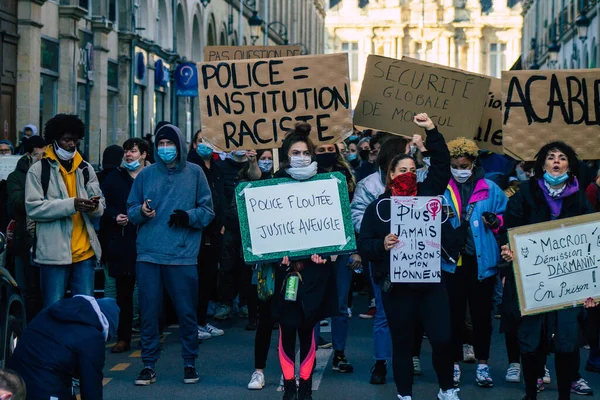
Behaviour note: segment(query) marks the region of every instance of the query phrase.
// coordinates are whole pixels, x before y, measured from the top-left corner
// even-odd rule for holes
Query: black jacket
[[[380,200],[391,198],[391,190],[387,191],[369,205],[366,210],[363,218],[357,245],[358,251],[364,262],[371,262],[373,266],[373,279],[378,282],[390,274],[390,253],[384,249],[384,238],[391,232],[390,221],[390,207],[387,201],[380,205]],[[428,175],[424,181],[418,184],[417,196],[434,196],[443,195],[451,177],[450,156],[444,137],[435,128],[427,133],[427,148],[430,156],[431,164]]]
[[[191,151],[188,155],[188,161],[201,167],[206,177],[211,190],[213,205],[213,210],[215,214],[215,218],[213,220],[204,230],[205,234],[208,234],[212,236],[221,236],[221,229],[224,225],[224,217],[226,201],[225,194],[225,181],[223,175],[219,166],[215,160],[211,158],[210,161],[210,169],[206,167],[204,160],[200,157],[196,151]]]
[[[550,312],[521,318],[514,275],[511,263],[509,269],[505,274],[506,279],[504,289],[503,298],[502,323],[504,330],[510,329],[510,325],[515,324],[519,326],[519,338],[523,352],[534,352],[540,345],[548,345],[551,350],[557,352],[572,352],[578,350],[582,333],[581,322],[584,318],[585,313],[583,307],[579,307]],[[536,179],[531,180],[520,184],[520,189],[509,200],[504,217],[504,227],[508,229],[533,224],[551,221],[551,212],[543,193]],[[568,218],[593,213],[593,209],[582,191],[577,192],[563,199],[561,213],[558,219]],[[540,343],[542,331],[546,333],[547,343]],[[503,243],[508,242],[505,236]]]
[[[53,396],[61,400],[71,398],[72,377],[80,379],[80,390],[82,399],[91,400],[102,399],[102,391],[103,369],[105,361],[105,342],[102,326],[97,315],[89,301],[80,297],[61,300],[40,312],[31,322],[23,332],[8,367],[14,370],[22,377],[26,385],[28,399],[49,399]]]
[[[125,275],[134,276],[137,253],[136,249],[137,229],[133,224],[129,223],[124,227],[117,224],[116,219],[117,215],[122,214],[127,215],[127,200],[131,190],[134,180],[125,168],[117,168],[105,178],[101,187],[105,198],[106,204],[105,211],[101,219],[101,228],[99,237],[102,247],[103,258],[107,263],[109,267],[109,275],[113,277],[120,275]]]
[[[15,170],[7,176],[8,208],[9,217],[15,220],[14,235],[12,253],[21,256],[29,257],[29,252],[32,246],[33,239],[27,230],[27,216],[25,208],[25,188],[27,172],[32,163],[31,157],[25,154],[18,162]]]
[[[235,189],[240,181],[239,172],[244,167],[247,162],[239,163],[230,158],[227,158],[217,164],[221,171],[223,177],[224,185],[225,205],[231,205],[235,194]],[[239,225],[237,222],[237,216],[231,207],[226,207],[224,211],[224,224],[226,230],[235,231],[239,236]]]

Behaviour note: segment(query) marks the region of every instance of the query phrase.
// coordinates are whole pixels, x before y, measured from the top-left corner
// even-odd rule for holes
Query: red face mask
[[[390,188],[392,192],[392,196],[417,196],[417,174],[410,172],[408,172],[397,176],[391,181]]]

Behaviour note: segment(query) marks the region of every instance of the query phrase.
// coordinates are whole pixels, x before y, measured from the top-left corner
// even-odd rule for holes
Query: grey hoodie
[[[156,163],[143,169],[134,181],[127,203],[129,221],[138,226],[137,247],[137,261],[146,262],[163,265],[196,265],[201,241],[202,230],[214,219],[211,191],[201,167],[187,162],[187,152],[184,138],[180,130],[172,125],[167,125],[161,129],[168,127],[176,132],[179,138],[178,156],[180,160],[175,168],[169,170],[160,157],[156,157]],[[168,227],[168,220],[175,209],[185,210],[189,217],[189,227]],[[156,217],[151,219],[142,215],[141,210],[143,202],[151,198],[151,207],[156,210]],[[155,144],[155,154],[157,154],[156,143]]]

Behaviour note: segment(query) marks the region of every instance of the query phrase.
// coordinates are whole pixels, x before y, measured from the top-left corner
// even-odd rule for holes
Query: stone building
[[[352,85],[353,100],[355,104],[358,99],[367,56],[373,54],[394,58],[408,56],[488,75],[499,77],[502,70],[508,69],[520,57],[522,20],[520,1],[511,0],[332,0],[326,19],[327,37],[326,52],[348,52]]]
[[[9,9],[9,13],[0,13],[4,28],[6,19],[18,25],[18,35],[2,31],[3,46],[14,46],[16,65],[2,59],[2,118],[15,119],[15,127],[10,127],[12,138],[27,124],[33,123],[41,129],[47,120],[57,113],[77,113],[88,125],[89,134],[82,149],[92,163],[98,163],[102,149],[113,143],[122,144],[126,138],[143,136],[151,132],[159,121],[168,120],[177,124],[189,139],[200,126],[198,98],[176,87],[174,76],[184,63],[202,61],[204,46],[252,44],[249,22],[253,9],[263,21],[257,45],[300,44],[308,54],[324,53],[325,0],[19,0],[16,11],[17,0],[5,0],[0,7]],[[14,87],[16,95],[11,100],[15,110],[11,112],[4,102],[5,80],[7,88]],[[12,79],[9,72],[13,66],[16,71]],[[265,29],[269,35],[265,41]]]
[[[598,40],[600,40],[600,0],[523,0],[524,29],[523,27],[522,55],[524,69],[574,69],[595,68],[599,65],[600,59],[598,52]]]

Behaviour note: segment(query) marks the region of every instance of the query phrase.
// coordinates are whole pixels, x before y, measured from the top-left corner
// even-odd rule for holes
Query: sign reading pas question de
[[[391,232],[397,235],[399,242],[390,252],[390,282],[395,283],[439,283],[441,279],[441,234],[442,206],[440,199],[436,197],[390,197],[391,204]]]
[[[509,229],[510,246],[514,253],[514,270],[521,314],[526,315],[537,314],[582,304],[587,298],[600,299],[600,274],[598,270],[600,263],[600,213],[587,215]]]
[[[203,137],[214,147],[224,151],[240,149],[272,149],[280,146],[288,129],[292,129],[297,122],[304,121],[312,126],[310,137],[315,145],[335,143],[351,134],[353,128],[351,110],[350,86],[347,54],[289,57],[258,60],[243,60],[203,63],[199,63],[202,95],[200,105]]]
[[[242,238],[244,259],[247,263],[280,262],[285,255],[293,259],[308,258],[313,254],[326,255],[350,253],[356,250],[356,242],[351,219],[346,179],[340,172],[331,172],[317,175],[309,180],[301,182],[287,178],[240,183],[236,188],[236,199]]]

